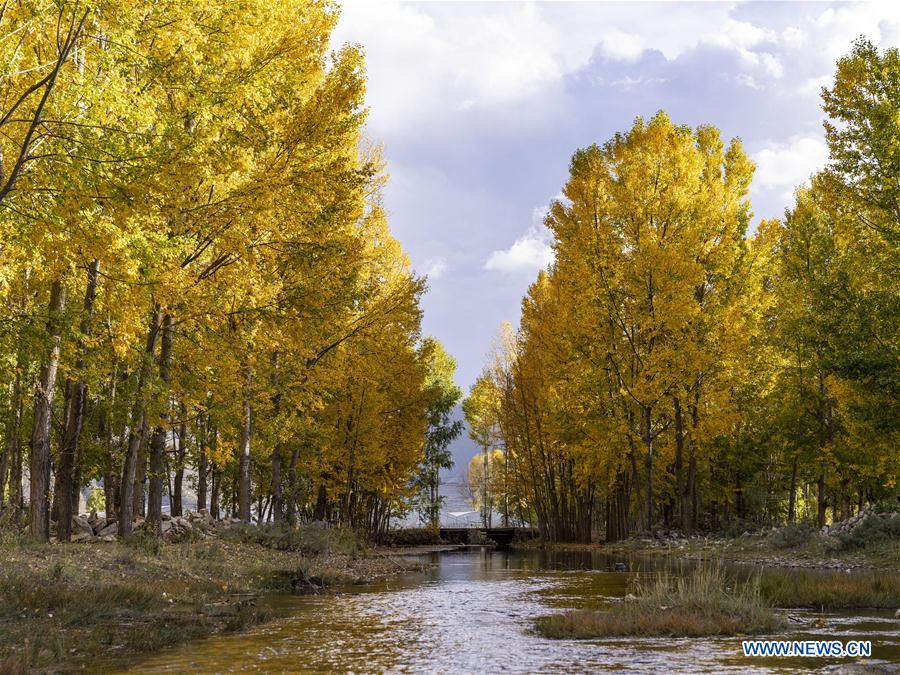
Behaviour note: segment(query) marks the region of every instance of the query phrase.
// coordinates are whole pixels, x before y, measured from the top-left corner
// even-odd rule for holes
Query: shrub
[[[887,541],[900,539],[900,513],[884,517],[870,514],[849,531],[838,533],[837,537],[840,542],[840,548],[846,550],[861,549]]]
[[[431,528],[404,528],[402,529],[390,530],[380,535],[378,538],[379,543],[386,546],[416,546],[436,544],[441,543],[439,531]]]
[[[153,557],[158,557],[162,550],[163,543],[161,538],[154,533],[146,530],[139,530],[124,540],[126,545],[138,552]]]
[[[900,497],[896,497],[892,498],[886,498],[873,503],[870,510],[875,513],[889,514],[890,513],[896,513],[900,512]]]
[[[736,538],[741,536],[746,532],[753,533],[759,530],[759,525],[751,521],[741,518],[734,518],[725,525],[722,531],[723,535],[730,538]]]
[[[236,525],[229,528],[222,534],[224,538],[247,543],[253,543],[277,550],[288,551],[297,551],[306,555],[338,554],[355,555],[361,551],[360,541],[353,531],[347,528],[333,528],[314,523],[295,527],[283,524],[247,525]]]
[[[816,535],[816,527],[810,522],[807,521],[798,523],[792,523],[776,530],[769,537],[769,541],[772,546],[778,549],[796,548],[809,542]]]

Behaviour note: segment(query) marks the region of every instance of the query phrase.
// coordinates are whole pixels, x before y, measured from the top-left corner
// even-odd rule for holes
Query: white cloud
[[[429,279],[434,280],[439,279],[448,269],[446,261],[442,258],[432,259],[426,260],[424,264],[425,274]]]
[[[600,44],[602,52],[607,58],[628,61],[634,61],[638,59],[642,53],[645,47],[640,35],[626,32],[618,29],[612,29],[602,36]]]
[[[735,77],[735,81],[751,89],[758,90],[762,90],[764,87],[758,83],[754,77],[745,73],[740,73]]]
[[[507,273],[532,272],[546,268],[554,260],[554,253],[550,241],[549,233],[545,228],[531,227],[526,234],[519,238],[507,249],[496,250],[491,253],[484,265],[485,270]]]
[[[823,87],[829,87],[833,82],[833,77],[831,73],[817,77],[809,78],[796,89],[803,95],[808,96],[819,96]]]
[[[748,22],[727,19],[722,26],[717,26],[715,31],[704,36],[703,41],[708,43],[730,48],[748,49],[766,41],[773,41],[778,38],[773,31],[765,29]]]
[[[367,98],[375,126],[384,129],[406,128],[416,120],[479,108],[514,104],[560,81],[565,73],[587,62],[591,51],[585,47],[583,55],[572,58],[573,50],[558,27],[547,22],[540,8],[532,4],[488,6],[477,12],[461,11],[455,8],[391,2],[350,1],[342,3],[341,17],[332,37],[333,47],[346,42],[363,44],[370,84]]]
[[[780,35],[780,39],[781,43],[790,48],[797,49],[801,48],[805,44],[806,39],[804,32],[798,27],[792,27],[794,26],[783,29]]]
[[[828,149],[824,140],[818,136],[796,136],[783,143],[770,143],[764,148],[753,155],[757,168],[754,183],[758,188],[787,190],[786,194],[791,194],[794,188],[808,181],[811,174],[824,167],[828,157]]]

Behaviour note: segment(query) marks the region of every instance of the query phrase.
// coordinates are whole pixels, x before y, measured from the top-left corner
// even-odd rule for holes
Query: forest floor
[[[315,554],[273,548],[247,538],[221,538],[214,540],[165,543],[157,539],[137,538],[133,541],[86,544],[32,544],[22,541],[0,541],[0,673],[96,670],[99,664],[125,664],[137,656],[215,633],[241,630],[271,618],[259,598],[269,592],[313,592],[331,586],[362,583],[421,567],[416,561],[398,559],[379,551],[347,550],[321,551]]]

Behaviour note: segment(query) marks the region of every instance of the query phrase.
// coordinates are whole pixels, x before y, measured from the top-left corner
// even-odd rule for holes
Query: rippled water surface
[[[740,653],[740,639],[626,639],[583,641],[545,639],[530,632],[534,617],[575,607],[598,607],[624,594],[633,574],[652,574],[646,563],[629,562],[630,573],[614,573],[612,559],[595,553],[510,552],[479,550],[431,555],[431,570],[338,594],[272,598],[272,603],[280,618],[247,632],[192,642],[135,665],[133,672],[224,672],[247,671],[286,672],[309,671],[486,673],[623,671],[628,672],[807,672],[811,669],[836,670],[843,664],[835,660],[801,659],[746,659]],[[873,660],[887,672],[900,672],[900,624],[890,612],[858,614],[827,614],[825,627],[788,635],[788,639],[870,639],[873,643]]]

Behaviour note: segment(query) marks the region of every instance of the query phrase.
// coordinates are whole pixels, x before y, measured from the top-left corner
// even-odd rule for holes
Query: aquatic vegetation
[[[758,577],[739,582],[730,577],[720,566],[698,568],[684,577],[665,572],[646,583],[637,581],[634,593],[604,611],[580,610],[538,618],[535,629],[546,638],[588,638],[622,636],[653,636],[694,637],[720,635],[763,634],[776,632],[783,627],[783,620],[763,598]]]
[[[807,607],[821,610],[859,608],[894,608],[900,606],[900,575],[873,571],[854,571],[850,573],[839,571],[824,572],[820,570],[768,569],[759,574],[760,592],[764,598],[774,606],[786,608],[797,607]]]

